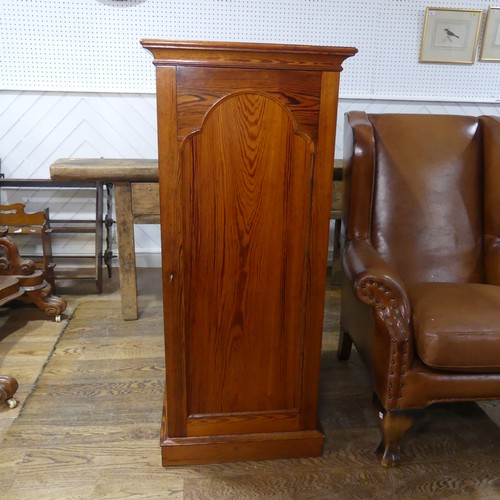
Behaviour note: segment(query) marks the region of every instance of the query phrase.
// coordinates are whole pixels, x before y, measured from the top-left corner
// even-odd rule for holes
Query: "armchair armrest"
[[[355,297],[372,308],[376,326],[373,332],[365,332],[370,338],[357,338],[357,342],[361,342],[361,350],[365,349],[365,361],[373,375],[377,394],[386,409],[399,409],[402,388],[408,368],[412,366],[414,361],[414,345],[410,323],[411,313],[409,299],[402,280],[397,273],[377,252],[367,239],[353,239],[346,244],[343,261],[346,276],[352,285]]]
[[[395,270],[385,261],[379,255],[368,240],[361,239],[349,240],[346,245],[343,260],[344,270],[349,281],[352,285],[355,296],[361,301],[376,308],[378,313],[387,318],[391,316],[408,326],[411,316],[411,309],[408,297],[403,282]]]

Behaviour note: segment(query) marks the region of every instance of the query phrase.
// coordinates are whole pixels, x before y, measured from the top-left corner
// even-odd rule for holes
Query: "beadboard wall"
[[[11,178],[49,178],[49,166],[55,159],[66,157],[153,158],[157,156],[155,81],[151,55],[140,46],[139,40],[145,38],[241,41],[322,45],[355,45],[360,53],[346,61],[341,80],[336,156],[342,158],[343,112],[356,109],[370,112],[480,114],[500,115],[500,64],[476,61],[473,65],[420,64],[419,54],[426,4],[416,0],[175,0],[0,0],[0,154],[2,173]],[[66,219],[93,217],[94,201],[87,191],[25,190],[1,189],[1,203],[23,202],[33,212],[49,206],[52,217]],[[158,225],[136,226],[136,247],[139,266],[159,265],[160,241]],[[94,253],[93,235],[70,235],[54,239],[54,252],[72,255]],[[489,0],[441,0],[439,6],[487,10]],[[24,239],[23,252],[36,252],[37,241]]]
[[[154,94],[128,94],[17,91],[0,91],[0,154],[2,171],[8,178],[49,178],[49,165],[57,159],[66,157],[157,158],[156,103]],[[500,104],[486,103],[370,100],[341,98],[338,111],[339,115],[337,132],[336,157],[342,159],[343,113],[352,110],[362,110],[374,113],[418,113],[479,115],[484,114],[500,116]],[[94,213],[94,198],[87,191],[61,192],[57,190],[17,189],[2,189],[0,201],[4,204],[18,202],[25,203],[29,211],[41,210],[48,206],[53,218],[91,218]],[[137,260],[139,266],[160,266],[160,248],[159,225],[140,225],[135,228]],[[93,235],[74,235],[55,241],[55,253],[77,254],[94,252]],[[26,239],[23,248],[26,253],[32,253],[37,242]]]

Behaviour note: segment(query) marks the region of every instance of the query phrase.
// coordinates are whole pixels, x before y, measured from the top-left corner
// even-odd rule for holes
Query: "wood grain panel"
[[[165,343],[166,357],[166,383],[165,400],[176,401],[175,405],[168,405],[162,421],[162,428],[171,436],[184,436],[186,431],[185,357],[183,348],[184,344],[185,318],[180,311],[184,311],[185,303],[185,296],[183,292],[184,274],[183,262],[182,223],[183,216],[181,174],[178,163],[178,147],[176,129],[177,122],[176,105],[176,70],[170,66],[157,69],[158,134],[163,138],[159,142],[159,154],[160,162],[163,166],[159,171],[160,207],[162,230],[161,234],[162,250],[162,277],[164,304]]]
[[[265,72],[254,69],[245,70],[230,68],[196,68],[185,67],[177,69],[178,91],[178,131],[180,140],[201,127],[201,123],[209,109],[224,97],[238,91],[259,91],[274,98],[291,112],[301,131],[308,134],[312,140],[316,141],[319,116],[321,74],[317,72],[299,71],[292,74],[285,70],[277,70],[270,72]]]
[[[307,456],[317,456],[321,455],[321,449],[324,437],[320,431],[298,431],[294,432],[285,432],[233,435],[178,438],[167,438],[162,441],[162,451],[163,465],[202,464],[206,463],[240,461],[248,461],[259,460],[263,455],[269,460],[286,457],[291,458],[297,458]]]
[[[133,215],[157,215],[160,213],[159,190],[159,183],[131,183],[132,205]]]
[[[297,409],[291,411],[247,412],[211,415],[193,415],[188,418],[187,426],[188,436],[199,436],[232,434],[247,434],[290,431],[296,431],[300,430],[300,416]]]
[[[314,410],[317,406],[318,392],[308,390],[314,380],[319,382],[321,342],[321,334],[323,319],[324,291],[326,280],[326,275],[324,271],[327,260],[329,227],[334,159],[334,132],[336,128],[337,114],[330,111],[336,108],[339,73],[324,72],[322,76],[321,87],[321,106],[318,141],[318,151],[314,173],[311,215],[310,249],[309,260],[307,266],[310,279],[307,284],[307,288],[305,312],[309,335],[304,345],[304,352],[303,379],[305,383],[302,393],[301,410],[304,428],[314,428],[316,421]]]
[[[206,414],[293,409],[299,405],[301,348],[303,321],[301,311],[304,289],[313,153],[313,146],[307,137],[296,132],[290,114],[276,101],[259,93],[238,93],[224,100],[212,109],[200,132],[188,137],[182,151],[182,163],[184,167],[184,204],[190,212],[184,219],[184,240],[186,244],[186,324],[190,332],[187,345],[188,414]]]

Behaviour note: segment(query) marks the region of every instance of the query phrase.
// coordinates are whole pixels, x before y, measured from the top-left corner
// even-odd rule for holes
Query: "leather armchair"
[[[500,398],[500,119],[492,117],[479,117],[427,115],[368,115],[362,111],[346,114],[345,139],[344,206],[342,230],[342,258],[343,274],[341,308],[341,330],[338,353],[339,359],[348,359],[353,342],[368,369],[372,382],[382,436],[377,452],[383,466],[393,466],[401,462],[401,438],[421,410],[432,403]]]

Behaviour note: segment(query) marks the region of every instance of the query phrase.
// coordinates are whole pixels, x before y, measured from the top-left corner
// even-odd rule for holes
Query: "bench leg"
[[[135,257],[135,247],[131,189],[130,183],[115,183],[115,201],[117,225],[118,247],[121,303],[122,305],[122,317],[126,320],[135,320],[138,318],[137,285]]]

